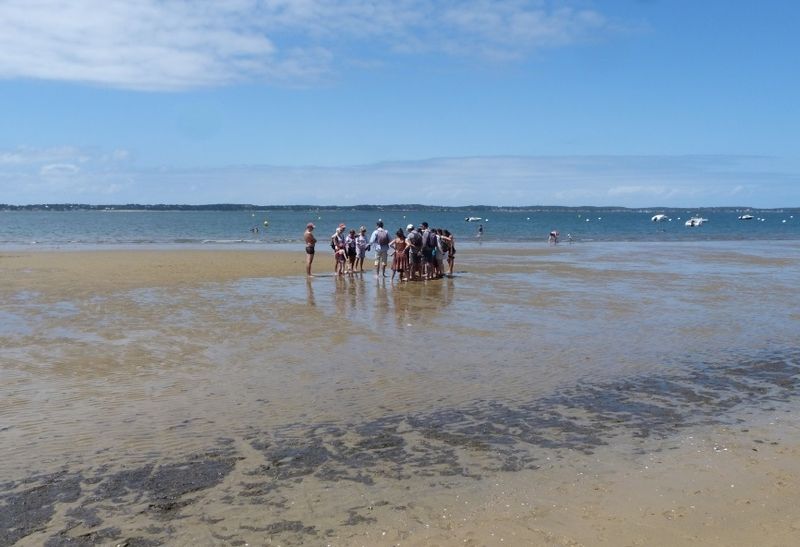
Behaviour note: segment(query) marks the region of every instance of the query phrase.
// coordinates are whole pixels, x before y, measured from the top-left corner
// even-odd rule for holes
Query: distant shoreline
[[[469,212],[628,212],[636,213],[671,212],[713,212],[728,213],[751,212],[800,212],[800,207],[764,208],[741,206],[707,207],[656,207],[582,206],[552,206],[540,205],[518,206],[495,206],[485,205],[451,206],[411,204],[369,205],[288,205],[218,204],[191,205],[187,204],[106,204],[50,203],[48,204],[30,204],[22,205],[0,204],[0,211],[134,211],[317,211],[382,211],[393,212],[412,211]]]

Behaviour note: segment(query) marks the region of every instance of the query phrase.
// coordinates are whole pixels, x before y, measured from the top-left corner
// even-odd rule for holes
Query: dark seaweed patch
[[[313,480],[331,484],[350,481],[369,486],[381,481],[400,481],[414,476],[431,478],[431,483],[446,487],[451,476],[479,479],[488,472],[535,469],[542,456],[557,460],[573,451],[588,453],[619,438],[664,438],[688,427],[737,422],[746,409],[768,409],[796,397],[800,386],[800,351],[715,363],[689,363],[661,374],[644,375],[603,382],[582,382],[539,399],[512,404],[495,401],[477,401],[470,405],[415,414],[386,416],[366,422],[349,424],[297,424],[273,430],[255,428],[246,440],[264,457],[262,462],[243,472],[252,479],[221,498],[228,503],[257,503],[280,513],[287,510],[292,490],[305,481]],[[69,527],[48,540],[48,545],[91,545],[121,538],[123,533],[113,528],[100,529],[104,512],[146,501],[143,513],[157,523],[179,518],[182,509],[199,499],[189,496],[219,485],[236,464],[235,442],[223,438],[215,451],[178,463],[117,471],[103,468],[81,474],[36,475],[0,486],[0,544],[10,544],[47,526],[58,503],[82,502],[66,511]],[[259,528],[242,528],[280,538],[281,543],[301,544],[320,534],[315,526],[292,520],[281,520]],[[359,508],[343,509],[341,523],[348,526],[373,523],[375,517]],[[126,540],[131,545],[166,540],[167,528],[150,526],[155,539],[137,538]],[[95,530],[81,536],[69,536],[78,525]],[[241,543],[239,537],[225,535],[227,544]],[[115,502],[113,507],[97,505],[106,499]]]
[[[80,497],[82,476],[78,474],[62,473],[38,476],[34,479],[23,481],[23,485],[37,482],[41,483],[20,492],[14,492],[0,496],[0,545],[10,545],[36,531],[44,530],[55,511],[55,503],[68,503],[76,501]]]

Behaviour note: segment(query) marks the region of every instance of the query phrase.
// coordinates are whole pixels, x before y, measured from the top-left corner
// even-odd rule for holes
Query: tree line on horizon
[[[412,204],[371,205],[367,204],[342,206],[334,205],[264,205],[242,204],[204,204],[200,205],[178,204],[93,204],[67,203],[52,203],[50,204],[30,204],[22,205],[0,204],[0,211],[78,211],[82,210],[117,211],[261,211],[344,211],[352,210],[400,212],[410,211],[457,212],[467,213],[482,212],[586,212],[598,211],[609,212],[673,212],[696,211],[724,212],[763,211],[796,211],[800,208],[757,208],[744,206],[706,207],[639,207],[635,208],[615,206],[546,206],[540,205],[518,206],[495,206],[485,205],[447,206]]]

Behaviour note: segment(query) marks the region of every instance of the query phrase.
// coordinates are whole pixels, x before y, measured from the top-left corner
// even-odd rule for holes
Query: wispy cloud
[[[20,204],[51,202],[124,203],[169,203],[342,204],[411,202],[448,205],[488,204],[493,205],[612,205],[633,207],[746,205],[758,207],[797,206],[800,202],[800,171],[778,168],[776,158],[737,156],[592,156],[440,158],[425,160],[338,167],[235,166],[212,169],[139,169],[123,149],[111,152],[68,148],[0,151],[0,202]]]
[[[169,90],[228,85],[248,80],[299,85],[325,78],[338,64],[363,65],[377,61],[361,58],[357,46],[367,46],[380,58],[381,51],[438,53],[495,60],[521,59],[542,48],[562,47],[614,32],[618,26],[599,12],[535,0],[436,0],[229,0],[225,1],[153,0],[7,0],[0,3],[0,78],[26,78],[73,81],[137,90]]]

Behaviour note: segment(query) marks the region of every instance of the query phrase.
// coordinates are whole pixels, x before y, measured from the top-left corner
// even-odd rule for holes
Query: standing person
[[[313,277],[311,270],[311,266],[314,258],[316,239],[313,233],[315,226],[313,223],[308,223],[304,234],[304,238],[306,255],[306,269],[307,277]]]
[[[338,271],[338,257],[337,252],[340,247],[344,248],[344,231],[346,227],[345,223],[340,223],[336,230],[332,235],[330,239],[330,245],[333,251],[334,261],[334,273],[336,274]]]
[[[356,258],[356,267],[362,274],[364,270],[363,267],[364,260],[369,246],[366,236],[366,231],[367,231],[365,226],[361,226],[358,235],[356,239],[356,249],[357,253]]]
[[[406,240],[402,228],[397,230],[395,239],[390,243],[390,247],[394,250],[392,265],[392,273],[391,280],[393,281],[396,273],[399,273],[400,282],[404,280],[404,272],[408,272],[408,258]]]
[[[413,280],[421,278],[422,249],[422,236],[415,228],[413,224],[409,224],[407,227],[406,243],[408,248],[408,253],[409,269],[408,280]]]
[[[375,251],[375,268],[376,278],[382,274],[386,278],[385,270],[387,265],[389,245],[392,239],[388,231],[384,229],[384,225],[382,220],[378,220],[376,224],[377,228],[373,232],[370,237],[369,244]]]
[[[454,256],[456,252],[455,246],[454,237],[447,229],[443,230],[443,235],[442,239],[448,242],[448,247],[447,254],[446,258],[448,266],[448,275],[452,277],[453,273],[454,261]]]
[[[437,245],[435,253],[436,273],[437,278],[440,278],[444,276],[444,263],[449,250],[449,242],[444,237],[443,229],[437,227],[436,232],[436,241]]]
[[[431,279],[435,277],[435,260],[434,256],[436,247],[436,235],[433,231],[429,229],[427,222],[422,222],[420,227],[422,239],[422,266],[424,270],[423,274],[426,279]]]
[[[479,239],[481,239],[483,235],[484,231],[483,224],[479,224],[477,233],[476,237]]]
[[[347,259],[347,270],[350,274],[354,273],[357,251],[356,234],[355,229],[351,229],[345,240],[345,247]]]
[[[344,275],[345,269],[346,259],[347,261],[345,246],[340,239],[337,238],[335,243],[336,247],[334,251],[335,269],[335,274],[339,276]]]

